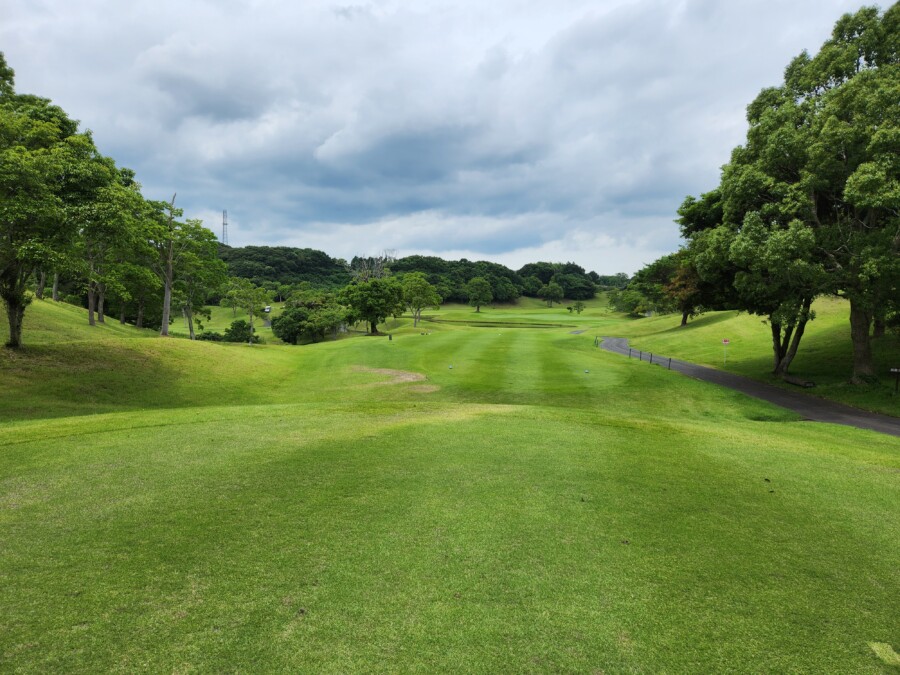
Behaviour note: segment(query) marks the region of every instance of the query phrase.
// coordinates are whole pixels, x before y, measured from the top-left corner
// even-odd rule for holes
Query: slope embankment
[[[720,385],[791,410],[812,421],[841,424],[900,437],[900,418],[861,410],[842,404],[783,389],[738,375],[657,354],[654,354],[655,363],[697,379]],[[637,356],[639,352],[630,348],[626,338],[603,337],[601,347],[605,350],[626,356]]]

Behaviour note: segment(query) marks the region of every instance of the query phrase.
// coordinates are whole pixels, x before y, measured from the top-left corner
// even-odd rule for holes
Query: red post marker
[[[730,340],[726,338],[722,340],[724,353],[723,363],[723,367],[727,365],[727,347],[729,343],[730,345]]]

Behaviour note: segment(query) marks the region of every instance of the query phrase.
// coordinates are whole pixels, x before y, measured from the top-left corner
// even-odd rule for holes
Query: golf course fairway
[[[116,324],[89,330],[77,308],[36,301],[26,317],[25,350],[0,356],[0,666],[3,672],[797,672],[888,673],[900,647],[900,441],[874,432],[809,422],[777,407],[598,349],[593,339],[619,319],[596,311],[573,317],[560,308],[495,310],[490,319],[563,324],[524,328],[394,320],[391,338],[361,336],[300,347],[228,345],[167,339]],[[461,309],[443,315],[483,319]]]

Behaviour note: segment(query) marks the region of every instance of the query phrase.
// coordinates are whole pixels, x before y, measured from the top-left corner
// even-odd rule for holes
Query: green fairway
[[[392,337],[357,337],[301,347],[230,345],[158,338],[116,325],[90,329],[73,307],[35,302],[26,315],[25,350],[0,354],[0,668],[12,672],[176,671],[181,672],[442,672],[889,672],[890,649],[900,650],[900,442],[891,436],[804,421],[778,408],[595,348],[596,335],[624,335],[674,355],[714,362],[716,349],[699,346],[725,323],[734,339],[736,369],[753,369],[741,350],[757,337],[735,331],[749,318],[709,314],[671,337],[662,317],[632,321],[611,314],[596,300],[581,316],[526,300],[513,307],[481,310],[455,306],[426,312],[451,323],[389,321]],[[810,346],[827,344],[828,319],[820,337],[810,329]],[[509,324],[478,328],[461,323],[474,320]]]

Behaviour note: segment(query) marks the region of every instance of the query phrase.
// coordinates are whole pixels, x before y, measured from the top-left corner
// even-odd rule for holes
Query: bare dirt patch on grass
[[[424,374],[408,371],[360,366],[353,366],[354,372],[363,372],[381,375],[390,378],[384,381],[371,383],[367,386],[378,386],[422,381],[427,378]]]
[[[423,385],[417,385],[409,387],[409,391],[417,393],[432,393],[439,390],[441,388],[437,385],[425,384]]]

